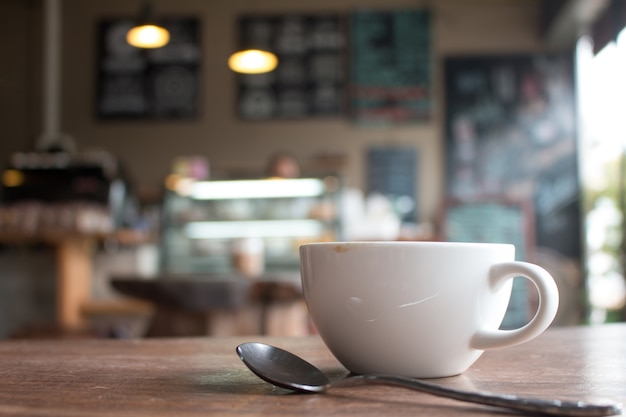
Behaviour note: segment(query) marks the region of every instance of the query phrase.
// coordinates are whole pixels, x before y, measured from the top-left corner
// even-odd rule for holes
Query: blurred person
[[[271,155],[268,163],[266,172],[269,177],[290,178],[298,178],[301,174],[301,169],[298,161],[295,156],[287,152],[281,151]]]

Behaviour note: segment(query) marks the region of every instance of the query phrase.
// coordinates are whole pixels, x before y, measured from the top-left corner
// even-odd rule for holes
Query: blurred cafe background
[[[300,289],[298,246],[314,241],[474,241],[514,243],[518,259],[539,263],[555,276],[562,296],[555,326],[626,320],[624,212],[626,167],[623,111],[626,94],[626,4],[619,0],[328,0],[301,2],[283,0],[165,1],[2,0],[0,6],[0,338],[67,337],[124,338],[211,335],[305,335],[314,333]],[[517,278],[503,327],[520,325],[534,312],[535,291]],[[149,23],[166,30],[160,45],[138,44],[128,34],[138,25]],[[250,59],[237,54],[248,48],[270,53],[269,67],[259,70],[236,67]]]

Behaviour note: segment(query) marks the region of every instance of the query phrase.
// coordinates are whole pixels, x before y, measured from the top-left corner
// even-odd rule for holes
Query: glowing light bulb
[[[255,49],[250,49],[234,53],[229,59],[228,64],[230,69],[236,72],[250,74],[255,74],[269,72],[275,69],[278,64],[278,60],[275,54],[266,51]]]
[[[131,29],[127,34],[127,42],[131,45],[140,48],[157,48],[165,46],[169,42],[170,36],[169,32],[165,28],[151,24],[145,24],[147,25],[138,26]]]

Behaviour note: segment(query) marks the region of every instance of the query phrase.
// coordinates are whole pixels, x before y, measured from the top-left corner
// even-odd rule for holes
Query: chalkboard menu
[[[377,146],[367,150],[367,188],[370,193],[379,193],[387,197],[391,200],[400,216],[402,221],[415,222],[417,202],[416,192],[417,166],[417,152],[415,148],[403,146]]]
[[[290,119],[325,116],[337,116],[345,111],[346,48],[345,17],[333,14],[287,14],[285,15],[264,15],[242,16],[238,21],[238,43],[241,48],[255,47],[269,49],[277,55],[279,64],[276,70],[263,74],[238,74],[237,79],[238,90],[237,113],[241,119],[251,120]]]
[[[569,259],[579,260],[581,256],[581,192],[578,178],[576,126],[573,73],[573,63],[570,55],[516,55],[448,58],[445,63],[446,113],[446,161],[447,197],[463,201],[480,201],[491,195],[499,195],[528,203],[533,210],[535,229],[531,231],[535,237],[536,250],[548,249]],[[498,221],[493,215],[483,215],[485,225]]]
[[[534,237],[532,220],[533,216],[528,204],[506,200],[506,198],[486,197],[478,201],[452,202],[447,205],[444,225],[444,239],[448,241],[469,242],[504,243],[513,244],[516,249],[516,259],[522,261],[527,260],[534,244]],[[526,280],[515,278],[513,284],[511,298],[501,328],[510,329],[521,327],[531,319],[528,298],[528,284]]]
[[[158,119],[189,118],[197,115],[199,83],[198,74],[200,62],[199,35],[199,26],[197,20],[193,18],[165,19],[159,22],[170,31],[170,41],[166,46],[156,49],[141,49],[133,47],[126,42],[126,33],[135,24],[132,19],[110,19],[100,20],[98,28],[97,98],[96,112],[99,119]]]
[[[447,203],[445,221],[443,225],[444,239],[459,242],[477,242],[506,243],[513,244],[516,248],[516,260],[527,260],[528,254],[534,244],[532,212],[527,204],[509,201],[498,198],[484,198],[479,201],[473,201]]]
[[[358,11],[351,14],[351,66],[350,100],[352,116],[356,122],[367,123],[397,123],[421,121],[430,119],[432,110],[432,60],[431,15],[427,10],[400,10],[398,11]]]

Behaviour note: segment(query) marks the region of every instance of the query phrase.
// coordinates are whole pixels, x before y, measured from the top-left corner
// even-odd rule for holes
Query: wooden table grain
[[[0,416],[170,416],[340,416],[347,415],[370,416],[492,416],[510,414],[505,410],[440,398],[400,388],[381,386],[369,386],[338,388],[326,394],[299,394],[271,386],[254,376],[238,359],[234,349],[239,343],[252,340],[268,342],[299,354],[334,377],[340,377],[348,373],[332,356],[317,336],[298,337],[214,338],[209,337],[158,339],[116,340],[83,339],[38,341],[34,340],[0,341]],[[536,339],[524,345],[486,352],[470,370],[459,376],[431,380],[443,385],[469,390],[481,390],[546,398],[558,398],[570,400],[611,400],[626,403],[626,323],[599,326],[552,328]]]

